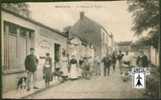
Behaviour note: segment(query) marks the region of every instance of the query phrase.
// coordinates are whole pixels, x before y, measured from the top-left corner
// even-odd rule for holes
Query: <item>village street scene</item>
[[[32,3],[28,2],[14,3],[2,3],[1,10],[1,26],[2,66],[2,98],[31,99],[78,99],[97,98],[95,99],[110,98],[118,99],[129,98],[133,99],[140,98],[161,98],[160,85],[160,60],[159,62],[160,54],[160,30],[159,25],[160,21],[159,10],[159,0],[127,0],[119,1],[104,1],[96,2],[92,1],[72,2],[38,2]]]

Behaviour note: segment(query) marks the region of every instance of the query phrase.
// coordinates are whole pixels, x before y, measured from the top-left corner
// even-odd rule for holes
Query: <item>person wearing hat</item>
[[[35,86],[36,76],[36,72],[38,63],[38,59],[37,58],[34,54],[35,50],[34,48],[30,48],[30,54],[26,56],[25,61],[25,68],[27,72],[27,91],[29,91],[31,87],[31,77],[33,77],[33,82],[32,80],[33,84],[33,88],[35,89],[37,89],[39,88]]]

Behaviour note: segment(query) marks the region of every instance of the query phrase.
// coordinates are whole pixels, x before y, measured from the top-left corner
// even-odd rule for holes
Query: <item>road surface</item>
[[[99,77],[94,76],[89,80],[82,79],[71,81],[67,81],[64,83],[54,87],[52,87],[46,90],[31,96],[27,97],[29,99],[48,99],[61,98],[59,99],[68,98],[143,98],[143,96],[142,95],[144,90],[139,90],[132,88],[132,80],[126,81],[128,82],[123,82],[121,78],[118,66],[116,66],[116,71],[114,72],[111,68],[111,73],[109,77],[99,76]]]

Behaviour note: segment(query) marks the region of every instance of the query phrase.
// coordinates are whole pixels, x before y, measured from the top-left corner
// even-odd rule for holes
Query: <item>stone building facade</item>
[[[98,56],[102,58],[108,51],[109,53],[109,49],[113,47],[112,44],[113,44],[112,41],[113,40],[111,35],[103,26],[87,17],[88,16],[85,16],[84,12],[80,12],[80,19],[72,26],[71,27],[69,31],[69,38],[77,37],[81,40],[85,41],[86,43],[87,44],[94,49],[95,56]]]
[[[2,52],[2,57],[1,55],[2,63],[2,82],[3,92],[7,92],[8,91],[16,88],[16,84],[19,77],[26,75],[25,71],[24,62],[26,55],[28,55],[31,47],[35,48],[36,52],[35,50],[36,55],[40,62],[38,66],[37,75],[37,80],[39,81],[43,79],[42,75],[42,68],[44,60],[45,59],[43,59],[46,53],[50,53],[50,54],[52,58],[53,65],[60,60],[62,55],[62,51],[67,49],[67,37],[62,33],[57,30],[44,25],[29,18],[25,17],[20,14],[15,13],[7,9],[3,8],[2,7],[1,14],[1,31],[2,35],[1,33],[2,40],[1,38]],[[7,81],[10,80],[9,82]]]

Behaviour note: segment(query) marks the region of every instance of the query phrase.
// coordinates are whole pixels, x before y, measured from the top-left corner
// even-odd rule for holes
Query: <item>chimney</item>
[[[84,16],[84,12],[82,10],[80,13],[80,19],[83,19]]]

